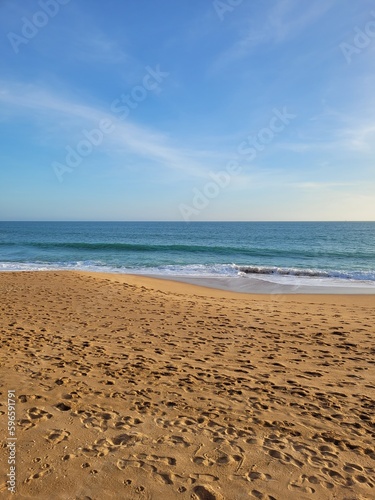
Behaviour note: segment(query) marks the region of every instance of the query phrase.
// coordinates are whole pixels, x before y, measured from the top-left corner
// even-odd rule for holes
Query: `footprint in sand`
[[[113,426],[117,429],[130,429],[130,428],[143,423],[143,421],[138,418],[134,418],[130,416],[125,416],[127,417],[122,417],[118,419],[118,421]]]
[[[311,485],[317,485],[322,484],[318,477],[314,476],[307,476],[306,474],[302,474],[295,480],[290,482],[288,486],[288,490],[298,490],[302,493],[306,493],[311,494],[315,493],[315,489]],[[322,485],[323,487],[327,487],[323,482]]]
[[[268,454],[272,457],[277,459],[282,463],[284,464],[289,463],[293,465],[298,468],[302,468],[304,464],[290,455],[286,453],[284,453],[274,449],[268,449]]]
[[[247,476],[246,476],[249,481],[253,481],[257,480],[268,481],[272,479],[272,476],[266,473],[264,473],[256,471],[252,471],[250,472],[249,472]]]
[[[65,430],[58,429],[54,429],[46,436],[45,437],[48,441],[54,445],[55,445],[65,440],[67,440],[71,433]]]
[[[71,406],[66,404],[62,402],[61,402],[54,406],[59,410],[59,411],[64,412],[71,410]]]
[[[71,414],[80,416],[80,419],[86,428],[92,428],[97,429],[103,432],[107,430],[111,423],[111,420],[117,417],[119,413],[115,412],[106,411],[96,405],[87,409],[89,410],[79,410],[71,413]]]
[[[189,476],[189,482],[191,482],[193,484],[197,482],[197,481],[201,481],[207,483],[209,483],[214,482],[219,480],[219,477],[209,474],[204,474],[194,473]]]
[[[142,454],[138,455],[138,457],[143,460],[154,462],[164,463],[165,465],[174,466],[176,465],[176,459],[172,457],[167,457],[163,456],[151,455]]]
[[[51,473],[53,469],[51,468],[49,464],[44,464],[43,469],[29,476],[26,480],[26,482],[31,482],[32,480],[39,479],[46,475],[46,474]]]
[[[252,496],[261,500],[276,500],[275,497],[263,493],[258,490],[255,490],[255,489],[251,491],[251,494]]]
[[[348,473],[360,472],[363,471],[363,467],[360,466],[356,464],[350,463],[345,463],[343,470]]]
[[[139,468],[143,467],[144,463],[143,461],[132,459],[121,459],[117,461],[116,465],[119,470],[123,470],[129,467],[134,467]]]
[[[36,400],[43,399],[43,396],[37,395],[23,395],[25,394],[18,396],[18,399],[20,403],[25,403],[29,401],[30,400]]]
[[[19,421],[18,424],[20,426],[24,429],[22,430],[27,430],[35,426],[38,422],[46,420],[51,418],[52,416],[51,414],[44,410],[36,407],[33,407],[26,411],[26,418]]]
[[[111,452],[121,448],[123,446],[132,446],[137,443],[142,441],[143,435],[139,434],[122,434],[109,439],[99,439],[94,442],[92,446],[87,446],[82,450],[85,455],[92,456],[100,457],[108,455]]]
[[[219,494],[213,491],[210,487],[206,486],[199,485],[194,487],[193,492],[194,492],[192,498],[193,498],[197,500],[222,500],[223,497]]]
[[[141,469],[148,474],[152,476],[154,480],[162,484],[171,485],[177,484],[179,487],[178,491],[183,493],[187,489],[179,483],[184,479],[183,476],[178,475],[170,471],[168,467],[176,465],[176,461],[174,458],[154,455],[139,454],[134,456],[130,459],[121,459],[117,461],[117,469],[124,470],[130,467]],[[161,465],[161,469],[157,468]],[[163,471],[163,466],[166,467]]]
[[[157,443],[160,444],[164,443],[171,444],[175,446],[189,447],[193,445],[186,439],[181,436],[176,435],[172,435],[172,436],[163,437],[159,439],[158,439]]]
[[[29,418],[33,420],[46,420],[52,417],[52,415],[46,411],[42,409],[35,407],[34,407],[26,411]]]

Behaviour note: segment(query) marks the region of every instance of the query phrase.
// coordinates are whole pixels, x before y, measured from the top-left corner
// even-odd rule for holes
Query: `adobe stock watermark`
[[[368,48],[375,38],[375,11],[371,11],[370,15],[371,15],[373,19],[368,21],[362,29],[357,26],[354,29],[355,34],[353,38],[351,43],[343,42],[340,44],[340,48],[346,61],[348,65],[351,64],[353,56],[362,53],[364,49]]]
[[[68,4],[72,0],[40,0],[38,3],[40,10],[36,11],[29,19],[25,15],[21,19],[22,23],[21,34],[19,34],[12,32],[7,33],[7,37],[15,53],[18,54],[22,45],[27,45],[39,32],[43,28],[49,23],[50,19],[56,16],[59,12],[61,6]]]
[[[9,472],[7,474],[7,487],[8,491],[14,494],[16,493],[16,443],[17,439],[16,434],[16,395],[15,390],[7,390],[7,401],[8,435],[7,439],[8,457]]]
[[[243,3],[243,0],[214,0],[212,4],[216,13],[220,20],[221,21],[223,21],[224,17],[227,13],[232,13],[236,7]]]
[[[59,182],[63,182],[63,178],[66,173],[70,173],[82,164],[83,160],[92,154],[95,148],[99,147],[107,136],[114,132],[116,128],[116,120],[125,120],[130,114],[134,110],[138,107],[140,103],[146,99],[150,91],[157,93],[161,93],[161,88],[160,84],[169,76],[169,73],[161,70],[159,65],[154,69],[149,66],[145,67],[147,73],[143,76],[141,84],[134,86],[129,93],[121,95],[112,101],[110,108],[113,118],[105,118],[99,121],[98,126],[90,130],[83,129],[81,133],[82,137],[74,146],[69,145],[65,146],[65,163],[54,161],[51,166]]]
[[[199,190],[196,186],[193,190],[191,204],[180,203],[179,210],[183,218],[186,222],[190,221],[191,217],[199,215],[203,210],[207,208],[211,200],[217,198],[222,191],[228,187],[233,177],[240,174],[243,170],[243,161],[251,162],[257,158],[258,154],[265,150],[265,148],[298,116],[288,112],[285,106],[281,111],[274,107],[273,114],[267,126],[259,130],[256,135],[250,135],[238,144],[236,156],[226,164],[225,169],[216,173],[210,172],[209,176],[210,180]]]

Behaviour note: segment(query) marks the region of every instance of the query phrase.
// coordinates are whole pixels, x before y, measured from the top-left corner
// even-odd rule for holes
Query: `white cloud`
[[[15,114],[26,113],[28,117],[35,121],[37,116],[42,116],[46,128],[51,122],[55,123],[63,117],[69,117],[69,127],[74,121],[77,128],[96,128],[101,120],[107,119],[112,121],[115,126],[114,131],[108,135],[108,140],[116,145],[117,151],[134,153],[145,159],[156,162],[170,169],[181,171],[190,176],[201,177],[207,177],[210,171],[209,163],[217,159],[217,153],[213,153],[211,159],[209,151],[191,151],[185,148],[180,148],[172,146],[167,135],[149,128],[141,126],[129,120],[120,120],[109,111],[105,110],[63,98],[45,90],[31,85],[0,83],[0,100],[7,109],[8,114]],[[65,150],[61,150],[62,158]]]

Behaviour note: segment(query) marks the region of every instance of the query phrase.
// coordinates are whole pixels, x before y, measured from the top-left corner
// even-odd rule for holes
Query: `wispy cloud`
[[[116,154],[130,152],[150,161],[155,162],[166,168],[182,172],[188,176],[199,177],[207,177],[213,164],[217,163],[218,154],[214,152],[192,150],[181,148],[171,145],[168,135],[128,120],[119,120],[108,110],[103,109],[60,97],[44,89],[29,85],[1,82],[0,87],[0,100],[9,113],[18,115],[26,112],[29,119],[35,120],[36,116],[42,116],[46,126],[62,117],[73,119],[75,124],[75,129],[97,127],[100,121],[104,119],[109,120],[115,125],[114,130],[108,137],[109,142],[116,145]],[[66,138],[68,131],[62,129]],[[73,120],[68,120],[70,128]],[[62,149],[61,153],[62,157],[64,153]]]
[[[267,21],[267,31],[269,34],[269,39],[277,43],[296,36],[324,15],[335,4],[334,0],[320,0],[313,2],[304,2],[301,9],[301,2],[296,0],[283,0],[279,2],[270,10]]]
[[[240,30],[240,35],[231,46],[220,54],[214,63],[212,70],[221,70],[229,64],[242,59],[252,53],[261,46],[267,44],[277,45],[282,43],[297,36],[311,24],[315,22],[325,14],[334,4],[334,0],[318,1],[308,3],[295,0],[280,0],[271,8],[267,12],[263,19],[253,18],[251,13],[245,21],[247,28]]]
[[[372,122],[371,124],[362,124],[355,128],[348,128],[340,130],[339,133],[341,142],[349,149],[356,151],[365,153],[370,152],[374,150],[375,142],[375,126]]]
[[[128,62],[130,58],[122,48],[115,42],[106,37],[103,34],[97,33],[93,36],[77,37],[74,41],[74,49],[72,56],[87,63],[88,62],[93,63],[116,64],[124,63]]]
[[[300,190],[317,190],[339,188],[348,187],[353,188],[354,185],[353,182],[327,182],[321,181],[323,182],[292,182],[284,185],[286,186]],[[356,183],[356,185],[361,185],[361,183]]]
[[[375,151],[375,125],[365,121],[356,125],[353,122],[350,126],[343,128],[336,124],[336,127],[332,125],[327,129],[323,123],[319,131],[319,138],[317,139],[317,132],[311,132],[310,139],[307,139],[308,129],[304,132],[305,137],[298,141],[292,142],[279,142],[275,147],[297,153],[301,153],[325,151],[337,152],[342,151],[349,151],[361,153],[369,153]]]

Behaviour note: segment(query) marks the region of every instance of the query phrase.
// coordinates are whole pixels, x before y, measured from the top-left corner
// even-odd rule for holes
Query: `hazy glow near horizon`
[[[0,220],[375,220],[375,8],[372,0],[317,0],[311,3],[303,0],[209,0],[163,0],[148,3],[89,0],[25,0],[9,1],[0,4],[0,53],[2,64],[0,79],[1,138],[0,161]]]

